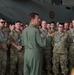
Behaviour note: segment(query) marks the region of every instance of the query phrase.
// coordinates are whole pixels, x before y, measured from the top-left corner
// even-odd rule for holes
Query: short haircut
[[[41,23],[44,21],[47,23],[47,21],[46,20],[42,20]]]
[[[21,21],[17,21],[14,23],[21,23]]]
[[[64,29],[64,23],[59,23],[58,27],[60,25],[62,25]]]
[[[0,18],[0,20],[3,19],[1,20],[6,20],[4,18]]]
[[[51,23],[55,24],[55,22],[53,21],[49,24],[53,24]]]
[[[69,26],[69,22],[63,22],[65,23],[63,24],[67,23]]]
[[[30,13],[28,17],[31,22],[31,19],[35,19],[35,16],[38,15],[39,17],[39,14],[34,12]]]

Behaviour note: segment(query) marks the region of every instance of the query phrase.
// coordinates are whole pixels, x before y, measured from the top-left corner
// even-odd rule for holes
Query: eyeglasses
[[[1,23],[6,23],[4,22],[0,22]]]

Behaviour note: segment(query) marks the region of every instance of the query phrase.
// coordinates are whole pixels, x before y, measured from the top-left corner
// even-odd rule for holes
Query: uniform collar
[[[14,30],[14,32],[19,33],[21,33],[21,31],[17,32],[19,31]]]
[[[65,32],[60,33],[58,31],[59,35],[62,35],[63,37],[64,33]]]
[[[32,27],[36,28],[33,24],[29,24],[30,27]]]

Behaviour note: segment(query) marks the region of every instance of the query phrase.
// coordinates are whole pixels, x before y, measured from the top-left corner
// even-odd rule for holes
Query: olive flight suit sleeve
[[[22,32],[22,44],[24,47],[24,29]]]
[[[1,37],[0,40],[0,49],[2,46]]]
[[[50,44],[51,40],[51,37],[49,36],[46,38],[41,39],[43,38],[41,38],[39,30],[37,30],[36,33],[36,40],[38,45],[42,47],[44,47]]]
[[[49,46],[50,45],[52,40],[51,37],[52,36],[48,36],[46,39],[46,46]]]

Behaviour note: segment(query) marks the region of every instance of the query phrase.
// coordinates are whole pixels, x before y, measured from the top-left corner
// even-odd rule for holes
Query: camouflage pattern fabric
[[[55,35],[53,39],[53,56],[52,60],[53,66],[53,73],[59,73],[59,63],[61,68],[62,74],[63,74],[68,72],[67,63],[68,65],[67,61],[68,62],[67,56],[68,52],[67,49],[68,35],[67,34],[63,32],[64,33],[59,33],[58,31],[54,33],[56,34]]]
[[[70,68],[74,66],[74,29],[72,29],[68,32],[69,34],[69,56]]]
[[[24,49],[23,49],[20,51],[18,51],[15,47],[11,45],[10,52],[10,75],[16,75],[17,72],[18,74],[19,75],[23,75],[23,71],[24,61]],[[21,36],[22,32],[18,32],[14,30],[15,31],[10,32],[10,42],[13,42],[18,45],[22,46],[22,40]]]
[[[47,70],[47,74],[50,75],[52,69],[51,68],[51,63],[52,59],[51,54],[52,56],[51,51],[51,45],[47,46],[49,47],[42,48],[43,53],[42,51],[43,64],[43,69],[46,69]],[[48,32],[48,30],[42,30],[41,28],[40,32],[41,30],[41,37],[43,38],[44,37],[45,38],[47,36]],[[43,35],[43,36],[42,37],[42,35]]]
[[[5,75],[6,71],[7,61],[7,51],[6,51],[2,48],[2,44],[8,44],[8,37],[5,36],[8,35],[7,30],[6,32],[4,27],[1,31],[0,29],[0,75]]]

